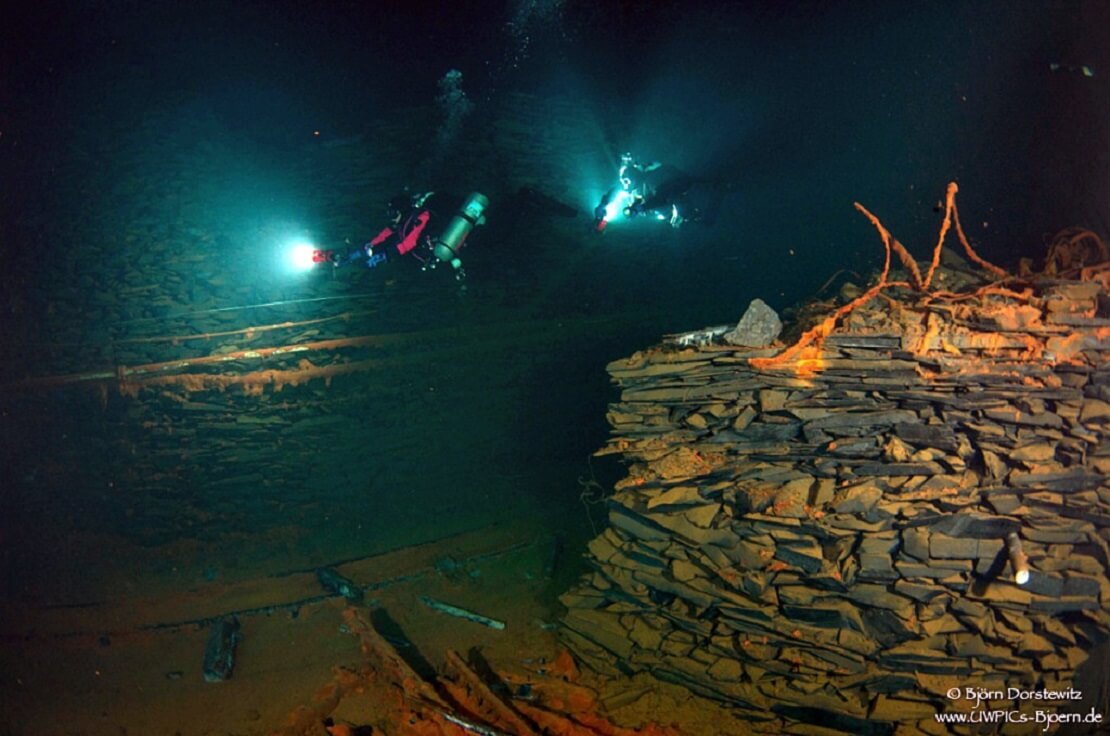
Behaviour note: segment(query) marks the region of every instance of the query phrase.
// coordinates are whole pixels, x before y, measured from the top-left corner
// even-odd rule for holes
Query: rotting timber
[[[673,728],[647,724],[637,729],[622,728],[598,713],[598,693],[576,682],[579,670],[565,650],[553,661],[538,670],[506,674],[496,673],[475,649],[467,659],[451,649],[446,652],[444,672],[430,679],[423,678],[392,646],[359,609],[351,606],[342,613],[348,630],[359,638],[363,661],[361,667],[336,667],[333,679],[318,691],[310,704],[296,708],[272,736],[343,736],[366,732],[428,736],[465,736],[469,734],[528,736],[555,734],[566,736],[679,736]],[[358,712],[375,723],[356,726],[331,722],[330,716],[347,699]]]
[[[781,733],[790,721],[819,721],[824,728],[848,732],[938,732],[935,713],[970,710],[976,703],[948,697],[952,687],[1065,689],[1110,632],[1110,450],[1110,258],[1102,241],[1087,231],[1062,232],[1039,270],[1026,261],[1014,276],[978,257],[959,227],[954,184],[949,189],[945,221],[930,262],[921,268],[872,213],[857,205],[882,235],[887,260],[875,284],[831,305],[791,347],[741,348],[709,340],[673,339],[607,366],[622,395],[608,413],[612,437],[598,455],[619,454],[629,469],[608,500],[609,526],[588,548],[592,571],[564,595],[563,639],[588,665],[611,674],[645,671],[731,705],[758,730]],[[1089,692],[1081,704],[989,702],[980,708],[1087,710],[1100,705]],[[972,265],[942,247],[952,225]],[[1010,556],[1006,542],[1014,532],[1026,557]],[[1029,582],[1017,585],[1014,566],[1028,561]]]

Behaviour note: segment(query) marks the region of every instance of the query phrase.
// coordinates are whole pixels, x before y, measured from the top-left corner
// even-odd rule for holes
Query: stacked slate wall
[[[609,500],[609,526],[588,548],[592,572],[564,597],[563,639],[588,663],[603,672],[646,672],[735,705],[742,715],[775,731],[787,720],[817,721],[850,733],[910,723],[935,734],[935,713],[971,709],[973,702],[949,696],[951,687],[1063,689],[1110,629],[1110,481],[1110,426],[1110,332],[1104,283],[1044,278],[961,298],[933,299],[902,289],[876,298],[849,314],[816,354],[761,371],[748,360],[778,353],[719,344],[720,329],[691,333],[607,366],[622,395],[609,409],[612,437],[600,454],[619,454],[629,469]],[[1005,539],[1016,531],[1032,568],[1029,583],[1017,586]],[[954,271],[940,274],[952,284],[965,277]],[[989,697],[981,708],[1010,706]]]

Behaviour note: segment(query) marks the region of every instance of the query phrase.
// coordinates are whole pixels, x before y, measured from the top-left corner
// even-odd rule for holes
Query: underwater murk
[[[1110,5],[1093,1],[1064,4],[588,3],[565,0],[396,4],[257,2],[135,3],[41,3],[9,11],[0,30],[0,336],[0,734],[856,734],[1105,733],[1110,712],[1110,249]]]

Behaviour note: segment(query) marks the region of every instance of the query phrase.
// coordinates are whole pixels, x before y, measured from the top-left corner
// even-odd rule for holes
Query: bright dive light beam
[[[289,251],[289,261],[292,267],[297,270],[307,270],[313,267],[314,263],[314,252],[316,250],[312,244],[305,242],[299,242],[290,246]]]
[[[625,203],[629,198],[629,193],[624,190],[620,190],[615,194],[610,202],[606,205],[605,212],[605,221],[611,221],[619,214],[623,211]]]

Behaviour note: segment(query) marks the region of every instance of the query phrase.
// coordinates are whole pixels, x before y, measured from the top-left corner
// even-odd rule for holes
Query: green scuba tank
[[[458,256],[468,236],[475,226],[485,223],[484,213],[489,204],[488,198],[479,192],[471,192],[456,213],[440,234],[434,239],[433,254],[440,261],[448,263],[455,269],[461,268],[461,261]]]

